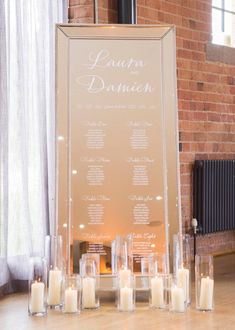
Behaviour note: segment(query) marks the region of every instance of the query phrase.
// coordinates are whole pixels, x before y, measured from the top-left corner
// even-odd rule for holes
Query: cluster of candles
[[[168,309],[169,311],[181,313],[185,312],[187,307],[190,303],[190,269],[182,264],[176,270],[175,274],[170,274],[165,271],[165,267],[160,267],[156,260],[152,255],[146,258],[148,262],[148,267],[141,267],[141,274],[134,274],[128,266],[128,262],[121,266],[120,269],[116,269],[116,273],[108,276],[100,275],[99,270],[99,255],[91,254],[84,254],[80,262],[80,275],[76,274],[72,275],[64,275],[63,266],[59,267],[58,263],[52,267],[46,259],[38,259],[33,261],[33,276],[31,276],[29,283],[29,315],[47,315],[47,308],[57,308],[61,310],[65,313],[79,313],[81,309],[95,309],[99,307],[99,293],[102,289],[101,280],[107,279],[108,289],[115,292],[117,310],[125,312],[131,312],[135,310],[136,294],[139,292],[145,292],[150,307],[158,309]],[[214,289],[213,270],[213,261],[212,256],[196,256],[195,268],[196,300],[196,309],[204,311],[209,311],[213,309],[213,293]]]

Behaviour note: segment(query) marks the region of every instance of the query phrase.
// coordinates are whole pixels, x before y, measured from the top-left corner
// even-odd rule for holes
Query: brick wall
[[[152,24],[163,23],[176,25],[177,45],[177,70],[180,147],[181,183],[183,226],[186,230],[190,225],[192,214],[192,165],[195,159],[235,159],[235,66],[230,66],[222,63],[206,61],[206,45],[211,39],[211,0],[138,0],[138,24]],[[198,238],[198,252],[207,251],[213,253],[221,253],[235,249],[235,232],[225,232]],[[93,22],[93,1],[87,0],[70,0],[69,16],[71,22]],[[117,0],[99,0],[99,23],[117,23]]]

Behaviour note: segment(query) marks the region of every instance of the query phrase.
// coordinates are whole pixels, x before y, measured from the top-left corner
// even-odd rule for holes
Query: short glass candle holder
[[[214,288],[213,265],[213,256],[211,255],[196,255],[195,260],[195,283],[196,289],[195,287],[196,299],[196,309],[202,311],[212,311],[214,307]]]
[[[62,312],[72,314],[76,314],[80,313],[81,307],[81,279],[79,275],[75,274],[73,275],[67,275],[64,277],[62,291]]]
[[[30,269],[29,278],[29,286],[28,307],[28,311],[29,315],[34,316],[45,316],[47,313],[47,305],[46,301],[47,287],[47,267],[45,259],[38,257],[30,258],[29,271]]]
[[[171,312],[182,313],[183,313],[186,311],[187,303],[185,299],[185,295],[184,288],[178,286],[177,283],[177,279],[173,279],[172,282],[170,299],[170,303],[169,308]]]
[[[172,282],[172,275],[170,274],[158,274],[158,275],[150,277],[150,287],[149,304],[151,308],[161,309],[165,309],[168,308],[170,301],[170,297]]]
[[[132,273],[129,280],[128,286],[120,286],[120,279],[119,282],[119,286],[117,292],[117,306],[119,311],[124,312],[131,312],[135,310],[135,277]]]
[[[80,262],[82,274],[82,308],[85,309],[95,309],[99,307],[99,297],[98,293],[99,285],[99,276],[96,275],[96,265],[94,260],[90,259],[85,259]]]
[[[47,262],[48,272],[48,292],[47,303],[50,308],[57,308],[61,306],[61,295],[62,281],[64,270],[64,266],[62,252],[62,236],[46,236],[45,245],[45,253]]]

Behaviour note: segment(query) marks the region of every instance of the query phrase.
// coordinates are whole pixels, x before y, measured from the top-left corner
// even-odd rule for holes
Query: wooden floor
[[[163,311],[149,310],[148,308],[139,306],[135,312],[131,313],[121,313],[115,310],[114,306],[106,305],[102,306],[99,310],[92,312],[82,312],[82,314],[73,316],[65,315],[58,311],[49,311],[48,316],[43,318],[35,317],[29,317],[27,313],[27,296],[22,294],[14,295],[10,295],[0,300],[0,330],[7,330],[47,329],[68,330],[73,329],[84,330],[114,329],[123,330],[149,330],[153,329],[168,330],[209,330],[213,329],[218,330],[235,330],[235,254],[215,258],[215,310],[212,312],[200,312],[196,311],[194,301],[185,314],[176,314]]]

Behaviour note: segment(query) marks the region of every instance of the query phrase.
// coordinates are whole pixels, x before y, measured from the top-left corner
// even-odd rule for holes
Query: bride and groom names
[[[76,82],[80,85],[89,93],[97,94],[102,92],[122,94],[133,93],[141,94],[143,93],[145,94],[154,92],[154,88],[149,81],[137,81],[137,79],[133,79],[132,77],[138,75],[139,71],[144,69],[148,65],[144,61],[140,59],[136,59],[132,57],[124,58],[115,58],[111,56],[110,52],[106,49],[102,49],[94,53],[90,52],[88,58],[88,63],[83,65],[89,70],[87,74],[80,76],[76,77]],[[109,70],[121,70],[128,73],[128,78],[129,82],[117,82],[113,83],[107,82],[104,76],[109,76],[106,71],[103,76],[96,74],[96,70],[100,72],[100,69]],[[132,74],[131,80],[129,78]]]

